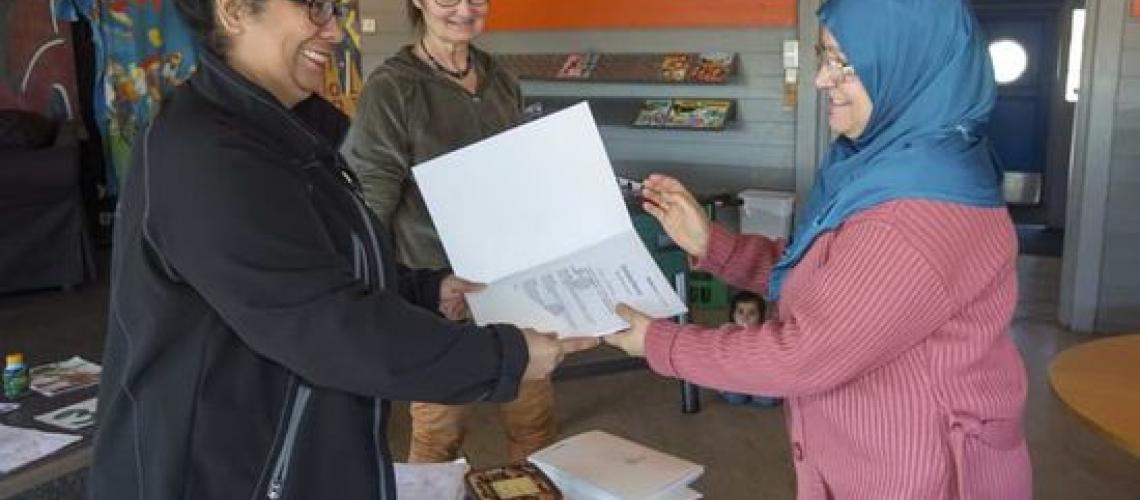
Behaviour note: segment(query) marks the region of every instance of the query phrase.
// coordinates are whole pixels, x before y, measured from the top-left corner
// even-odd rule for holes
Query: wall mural
[[[99,59],[96,70],[99,79],[94,90],[95,116],[103,135],[106,160],[115,167],[108,170],[108,186],[112,193],[116,192],[130,167],[132,147],[136,138],[157,113],[160,102],[169,91],[189,78],[197,67],[197,49],[192,35],[169,0],[58,0],[61,7],[89,20],[96,31],[95,42]],[[361,65],[358,8],[354,5],[345,27],[346,37],[338,53],[336,64],[329,66],[323,95],[351,116],[361,87]]]
[[[585,0],[563,1],[537,0],[496,0],[492,15],[488,20],[488,30],[606,29],[732,27],[794,26],[796,22],[796,0],[659,0],[650,2],[646,0]]]
[[[361,40],[359,14],[359,4],[353,0],[349,14],[342,24],[345,37],[336,54],[334,64],[329,65],[326,69],[325,87],[321,94],[325,98],[341,109],[350,117],[354,115],[362,86],[362,71]]]
[[[114,195],[130,167],[131,149],[136,137],[157,112],[160,101],[170,90],[187,79],[196,68],[197,56],[192,36],[168,0],[0,0],[0,40],[4,48],[0,63],[0,108],[21,108],[53,117],[79,121],[70,22],[85,19],[93,26],[96,60],[96,82],[93,91],[94,117],[103,138],[105,161],[114,168],[107,168],[107,187]],[[344,25],[345,39],[338,51],[335,63],[328,68],[322,95],[352,117],[362,86],[359,17],[359,10],[355,0]]]
[[[0,46],[4,47],[0,59],[0,108],[13,108],[33,111],[56,119],[77,120],[77,99],[70,24],[61,20],[58,16],[52,0],[0,0]]]

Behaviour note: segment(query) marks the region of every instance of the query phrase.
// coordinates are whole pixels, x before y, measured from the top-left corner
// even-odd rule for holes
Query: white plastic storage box
[[[795,195],[789,192],[749,189],[741,191],[738,195],[742,202],[740,210],[740,232],[746,234],[759,234],[774,239],[788,239],[791,235]]]

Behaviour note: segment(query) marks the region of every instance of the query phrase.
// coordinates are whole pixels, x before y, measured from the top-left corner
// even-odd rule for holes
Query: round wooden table
[[[1113,443],[1140,459],[1140,333],[1102,339],[1078,345],[1064,351],[1055,357],[1050,366],[1050,381],[1058,397]]]

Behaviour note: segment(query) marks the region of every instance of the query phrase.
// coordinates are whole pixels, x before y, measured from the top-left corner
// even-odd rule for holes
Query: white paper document
[[[603,335],[629,326],[614,313],[616,303],[625,303],[658,319],[686,312],[686,308],[637,236],[588,105],[582,103],[416,166],[413,172],[456,275],[489,285],[486,290],[467,296],[473,316],[479,324],[503,322],[568,336]]]
[[[90,426],[94,424],[96,420],[96,414],[97,398],[92,398],[87,400],[36,416],[35,420],[70,431],[76,431]]]
[[[445,463],[416,464],[398,463],[394,465],[397,488],[397,496],[402,500],[462,500],[466,497],[464,478],[469,466],[466,462],[449,462]]]
[[[30,389],[45,396],[50,397],[99,384],[101,367],[78,356],[75,356],[67,360],[33,367],[29,373],[31,377]]]
[[[41,458],[45,457],[74,442],[80,440],[80,436],[44,432],[28,429],[0,425],[0,473],[8,473]]]
[[[531,455],[528,459],[550,477],[566,495],[569,500],[578,498],[594,500],[671,500],[700,498],[701,494],[687,487],[704,472],[703,466],[601,431],[590,431],[567,438]]]

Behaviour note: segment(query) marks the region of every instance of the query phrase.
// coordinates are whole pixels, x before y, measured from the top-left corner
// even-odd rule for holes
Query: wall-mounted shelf
[[[646,83],[675,84],[720,85],[728,83],[737,72],[738,56],[733,52],[679,53],[607,53],[581,52],[577,53],[543,54],[498,54],[495,59],[509,71],[524,80],[579,82]]]
[[[551,113],[584,101],[588,102],[597,124],[605,126],[621,126],[645,129],[708,131],[713,132],[732,128],[737,121],[736,101],[731,99],[685,98],[653,98],[649,99],[614,97],[527,96],[524,100],[528,115],[537,116]],[[722,118],[702,127],[693,125],[708,119],[700,117],[690,118],[678,117],[669,122],[662,116],[662,121],[656,124],[645,117],[653,111],[647,111],[648,103],[660,104],[668,107],[660,112],[694,113],[693,105],[714,103],[723,106]]]

